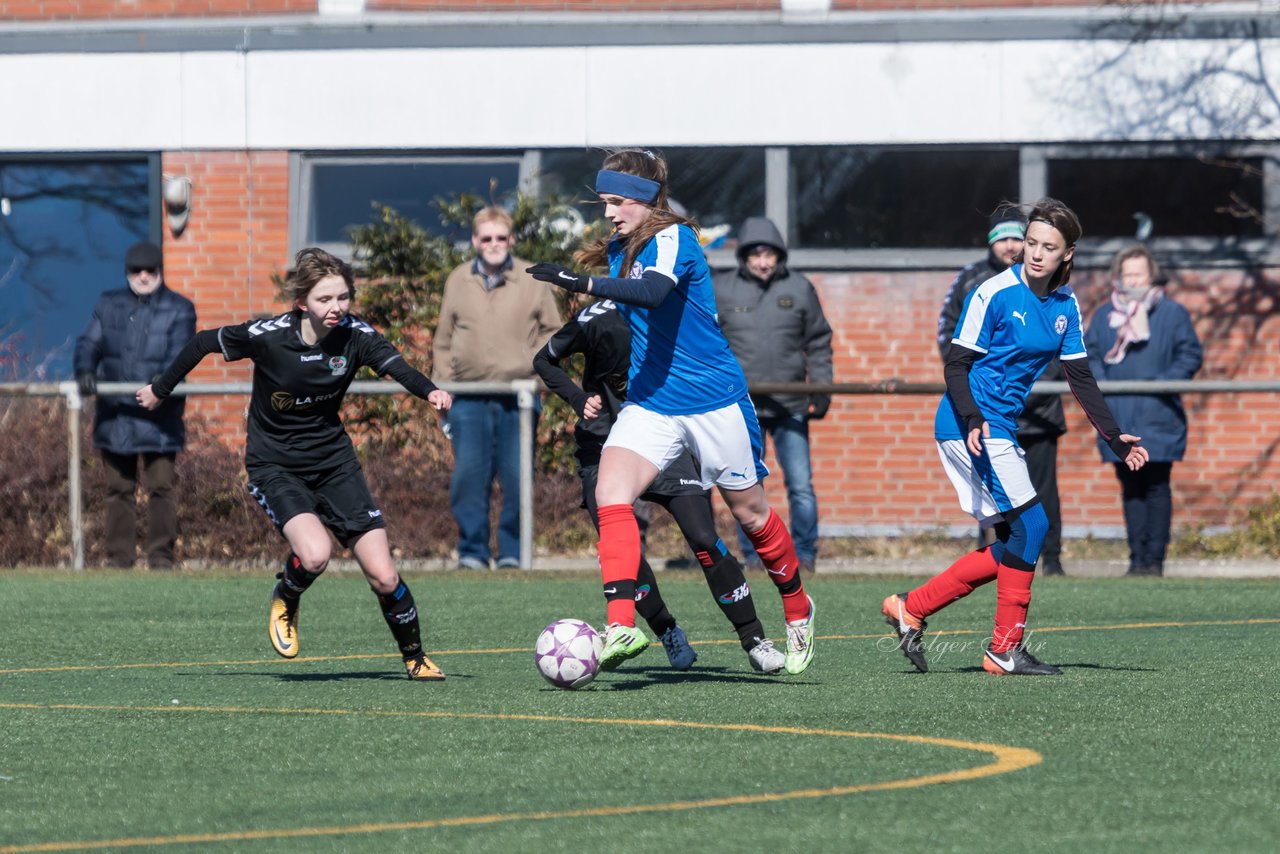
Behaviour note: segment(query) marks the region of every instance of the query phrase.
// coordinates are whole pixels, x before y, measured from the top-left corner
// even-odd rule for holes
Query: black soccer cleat
[[[927,626],[926,621],[911,614],[906,607],[907,593],[900,593],[886,597],[882,604],[882,612],[888,624],[893,627],[899,639],[898,647],[919,672],[926,673],[928,669],[923,650],[922,639]]]
[[[1041,662],[1021,645],[1014,647],[1003,653],[995,653],[988,647],[985,652],[982,669],[991,674],[1000,675],[1054,676],[1062,674],[1062,670],[1055,666]]]

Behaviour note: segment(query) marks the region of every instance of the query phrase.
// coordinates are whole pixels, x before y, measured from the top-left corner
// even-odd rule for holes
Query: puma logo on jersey
[[[1012,317],[1019,319],[1022,323],[1025,328],[1026,325],[1026,317],[1024,313],[1016,311],[1012,312]]]

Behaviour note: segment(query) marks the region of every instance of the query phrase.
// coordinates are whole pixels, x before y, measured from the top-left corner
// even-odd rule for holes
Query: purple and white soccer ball
[[[535,660],[539,673],[554,686],[564,689],[577,689],[589,684],[597,675],[603,647],[602,638],[592,626],[578,619],[561,619],[553,622],[544,629],[538,638],[535,649]]]

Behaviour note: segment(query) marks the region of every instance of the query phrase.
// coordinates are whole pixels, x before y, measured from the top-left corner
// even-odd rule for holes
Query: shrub
[[[0,398],[0,427],[8,437],[21,436],[24,440],[0,443],[0,566],[70,566],[71,536],[68,519],[67,432],[65,407],[60,399]],[[201,563],[272,565],[284,556],[284,544],[247,490],[241,450],[214,440],[199,416],[188,416],[189,448],[178,456],[179,560],[198,567]],[[427,453],[369,443],[361,450],[367,478],[387,516],[392,547],[400,558],[441,558],[450,555],[457,537],[448,502],[449,466]],[[596,538],[584,511],[579,510],[580,488],[576,476],[563,472],[535,477],[535,550],[545,553],[588,553]],[[92,404],[83,417],[81,483],[86,566],[104,563],[102,497],[106,486],[102,462],[92,445]],[[146,492],[140,489],[138,543],[145,542]]]

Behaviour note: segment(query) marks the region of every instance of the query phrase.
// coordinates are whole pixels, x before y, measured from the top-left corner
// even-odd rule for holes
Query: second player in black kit
[[[534,367],[549,389],[565,400],[581,418],[575,426],[576,457],[583,488],[583,503],[597,528],[599,524],[595,492],[602,449],[626,397],[631,349],[631,330],[612,302],[605,300],[586,307],[551,338],[534,359]],[[698,463],[688,451],[658,475],[642,497],[669,510],[698,559],[719,607],[734,627],[754,669],[776,674],[784,667],[784,657],[765,636],[741,566],[717,534],[708,490],[703,487]],[[651,566],[641,555],[636,588],[636,609],[662,641],[673,667],[686,670],[697,658],[662,598]],[[581,388],[564,371],[560,362],[576,353],[585,355]],[[606,599],[612,594],[606,584]]]
[[[138,390],[138,403],[154,409],[208,353],[220,352],[227,361],[250,359],[254,362],[245,459],[250,491],[292,548],[271,597],[268,636],[277,654],[294,659],[299,651],[297,624],[300,596],[326,568],[331,556],[330,531],[343,546],[351,549],[378,601],[412,679],[444,679],[444,673],[423,654],[418,613],[413,596],[394,567],[381,511],[370,492],[340,414],[341,403],[357,371],[364,366],[393,379],[440,411],[449,409],[453,398],[404,361],[399,351],[370,325],[349,313],[355,279],[349,264],[322,250],[312,247],[299,252],[286,286],[296,306],[284,315],[199,332],[153,384]]]

